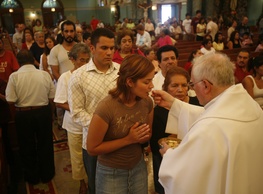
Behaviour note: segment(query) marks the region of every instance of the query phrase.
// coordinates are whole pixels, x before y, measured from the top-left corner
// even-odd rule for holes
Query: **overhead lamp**
[[[55,8],[51,8],[51,11],[54,12],[56,11]]]
[[[9,12],[12,13],[13,13],[14,10],[13,9],[9,9]]]
[[[36,15],[36,13],[35,12],[31,12],[30,16],[31,14],[31,17],[35,17]]]

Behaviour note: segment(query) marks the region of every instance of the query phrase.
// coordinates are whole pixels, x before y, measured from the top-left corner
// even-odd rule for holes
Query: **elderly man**
[[[236,193],[241,194],[263,193],[263,186],[262,182],[263,178],[263,157],[262,153],[263,147],[263,143],[262,139],[263,133],[263,114],[262,110],[259,106],[248,94],[241,84],[234,85],[233,65],[227,56],[218,53],[200,57],[195,61],[192,71],[192,82],[188,84],[195,90],[200,104],[204,105],[204,108],[187,104],[175,99],[163,91],[154,91],[153,95],[157,104],[170,109],[166,129],[171,128],[182,138],[181,144],[175,149],[170,149],[166,143],[162,142],[163,148],[159,150],[163,156],[162,162],[159,173],[159,180],[165,189],[165,194],[172,194],[176,193],[185,194],[199,193],[206,194]]]
[[[27,50],[21,50],[17,55],[17,60],[21,67],[18,71],[13,73],[10,75],[6,90],[6,98],[7,102],[16,107],[15,121],[17,132],[22,165],[24,172],[25,180],[32,184],[36,184],[40,181],[44,182],[49,182],[53,177],[55,173],[52,131],[52,112],[49,103],[52,102],[55,94],[55,88],[50,76],[47,72],[39,70],[34,67],[34,59],[32,53]]]

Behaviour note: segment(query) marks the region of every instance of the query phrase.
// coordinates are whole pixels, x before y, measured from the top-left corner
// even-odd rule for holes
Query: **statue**
[[[144,21],[147,21],[148,15],[148,10],[151,6],[152,8],[152,4],[149,5],[145,3],[141,4],[138,4],[138,7],[142,8],[144,11],[143,15],[144,17]]]
[[[119,20],[120,18],[120,10],[119,1],[116,1],[115,4],[115,13],[114,14],[115,22]]]

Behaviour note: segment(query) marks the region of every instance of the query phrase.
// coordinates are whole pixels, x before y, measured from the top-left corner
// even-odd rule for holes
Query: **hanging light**
[[[4,8],[14,8],[19,7],[19,4],[14,0],[5,0],[1,3],[1,7]]]
[[[55,8],[51,8],[51,11],[54,12],[56,11]]]
[[[12,13],[13,13],[14,10],[13,9],[9,9],[9,12]]]

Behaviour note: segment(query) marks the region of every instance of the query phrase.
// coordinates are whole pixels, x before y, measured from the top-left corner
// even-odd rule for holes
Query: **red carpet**
[[[30,194],[58,194],[57,192],[53,181],[50,182],[45,184],[43,183],[35,185],[26,184],[27,193]]]
[[[46,184],[42,183],[35,185],[30,185],[26,183],[27,194],[73,194],[78,193],[79,186],[79,182],[72,179],[72,172],[69,153],[68,146],[67,142],[63,141],[65,142],[54,143],[54,152],[56,173],[55,176],[51,182],[47,183]]]

